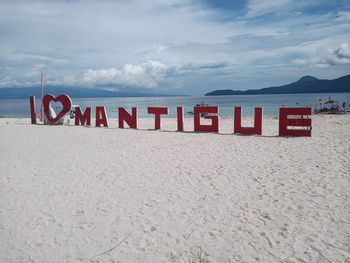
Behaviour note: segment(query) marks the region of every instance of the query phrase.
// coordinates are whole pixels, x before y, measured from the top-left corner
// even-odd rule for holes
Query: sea
[[[327,99],[329,97],[338,101],[341,107],[344,101],[348,106],[350,102],[350,93],[314,93],[312,94],[277,94],[255,95],[212,96],[204,97],[187,96],[171,97],[146,97],[114,98],[72,98],[72,104],[80,106],[82,110],[86,107],[92,107],[93,113],[96,106],[105,106],[108,118],[117,118],[117,107],[123,107],[130,111],[132,107],[138,107],[138,117],[151,118],[155,116],[147,114],[147,107],[169,107],[169,115],[165,117],[176,117],[176,106],[184,106],[185,117],[192,117],[191,113],[195,104],[206,104],[219,107],[219,115],[223,117],[228,117],[233,116],[234,107],[241,106],[243,114],[249,116],[253,115],[254,111],[254,107],[262,107],[264,116],[277,116],[280,107],[303,107],[308,106],[314,108],[320,98]],[[30,106],[29,99],[0,99],[0,117],[7,118],[30,118]],[[40,98],[36,98],[36,111],[40,112]]]

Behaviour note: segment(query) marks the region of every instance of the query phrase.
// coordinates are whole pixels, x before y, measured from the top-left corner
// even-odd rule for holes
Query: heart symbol
[[[48,121],[52,124],[56,124],[60,118],[61,118],[70,112],[71,107],[72,103],[70,97],[66,95],[61,95],[57,97],[54,96],[50,94],[44,96],[42,101],[44,110],[44,112]],[[50,103],[51,101],[55,102],[59,102],[62,104],[63,108],[57,115],[55,118],[51,118],[50,111]]]

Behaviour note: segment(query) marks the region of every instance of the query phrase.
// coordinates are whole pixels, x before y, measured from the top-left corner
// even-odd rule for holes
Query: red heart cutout
[[[60,118],[61,118],[70,112],[71,107],[72,103],[70,97],[66,95],[61,95],[57,97],[54,96],[50,94],[44,96],[42,101],[45,115],[50,124],[56,124]],[[56,118],[51,118],[50,113],[50,102],[52,101],[57,102],[61,102],[63,108],[60,113],[57,114]]]

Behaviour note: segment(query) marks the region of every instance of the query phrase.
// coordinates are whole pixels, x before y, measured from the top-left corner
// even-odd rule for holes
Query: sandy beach
[[[350,262],[350,115],[337,116],[312,116],[313,127],[311,138],[278,138],[278,120],[270,117],[263,117],[263,136],[244,136],[232,135],[233,118],[220,119],[220,134],[193,133],[193,119],[185,119],[185,133],[176,132],[176,119],[162,119],[162,131],[152,131],[154,119],[139,119],[139,130],[118,129],[116,119],[110,119],[110,128],[30,125],[30,119],[0,119],[0,262],[213,262]],[[245,118],[246,123],[253,121]]]

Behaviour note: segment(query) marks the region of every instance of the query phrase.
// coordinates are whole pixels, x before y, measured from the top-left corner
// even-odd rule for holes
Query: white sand
[[[278,138],[278,120],[264,117],[263,137],[248,136],[184,133],[160,131],[29,125],[29,119],[0,119],[0,126],[0,172],[0,262],[339,262],[344,263],[350,256],[350,116],[313,116],[313,138]],[[232,130],[233,119],[220,119],[221,132],[228,133]],[[176,130],[175,120],[169,118],[161,123],[165,130]],[[147,129],[153,127],[153,119],[139,119],[140,128]],[[192,120],[186,119],[185,129],[193,129]],[[115,127],[115,120],[109,122]]]

